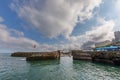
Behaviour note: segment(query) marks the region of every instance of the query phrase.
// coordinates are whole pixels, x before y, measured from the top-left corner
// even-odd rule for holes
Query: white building
[[[100,47],[105,46],[111,44],[111,41],[107,40],[106,41],[95,43],[95,47]]]
[[[96,43],[95,46],[95,47],[99,47],[109,45],[119,45],[120,47],[120,31],[118,31],[114,32],[114,34],[115,37],[112,41],[112,42],[108,40],[101,42]]]
[[[115,41],[118,42],[120,41],[120,31],[115,31],[117,32],[114,32],[115,37]]]
[[[113,39],[113,45],[120,45],[120,31],[116,31],[115,33],[114,31],[115,39]]]

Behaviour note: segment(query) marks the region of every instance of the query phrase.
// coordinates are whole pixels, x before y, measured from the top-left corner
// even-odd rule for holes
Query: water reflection
[[[59,60],[42,60],[40,61],[28,61],[26,62],[32,66],[30,67],[35,66],[39,66],[37,67],[43,66],[54,65],[58,65],[60,63]]]
[[[65,80],[74,80],[74,76],[75,72],[74,74],[73,63],[73,57],[71,56],[63,56],[65,57],[61,57],[60,60],[60,70],[62,74],[62,76],[64,79]]]

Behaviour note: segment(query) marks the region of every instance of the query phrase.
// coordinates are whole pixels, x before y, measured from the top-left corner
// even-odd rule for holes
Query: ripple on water
[[[2,56],[5,58],[1,58],[1,55],[0,57],[0,80],[120,80],[120,67],[116,66],[107,65],[95,63],[88,62],[84,61],[72,60],[72,57],[61,57],[60,60],[54,60],[40,61],[26,62],[24,59],[26,58],[18,58],[7,56]]]

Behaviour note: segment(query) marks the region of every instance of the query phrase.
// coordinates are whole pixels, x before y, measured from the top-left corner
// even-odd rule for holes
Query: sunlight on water
[[[74,74],[73,69],[73,62],[72,57],[61,57],[60,60],[60,68],[62,75],[61,77],[64,76],[64,79],[67,80],[72,80],[73,74]]]

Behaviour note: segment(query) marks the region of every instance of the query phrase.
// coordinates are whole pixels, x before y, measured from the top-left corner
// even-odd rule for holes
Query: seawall
[[[74,50],[72,51],[73,59],[74,60],[85,60],[93,62],[99,62],[111,64],[118,65],[120,65],[120,52],[118,51],[94,51],[90,52],[92,51],[86,51]]]
[[[91,55],[93,63],[94,62],[100,62],[113,64],[118,65],[120,65],[120,52],[118,51],[101,51],[99,52],[93,52]]]
[[[63,55],[68,55],[73,56],[73,60],[85,60],[93,62],[97,62],[108,63],[118,65],[120,65],[120,52],[118,51],[102,51],[96,52],[98,51],[91,51],[93,52],[89,51],[84,51],[76,50],[72,50],[71,53],[66,53]],[[26,60],[29,61],[46,60],[50,59],[48,60],[55,59],[60,59],[60,55],[61,57],[63,53],[59,51],[53,51],[51,52],[16,52],[11,54],[11,56],[16,57],[26,57]]]
[[[60,56],[59,52],[55,51],[53,52],[42,52],[39,54],[33,54],[25,59],[28,61],[35,61],[42,60],[46,60],[59,59],[60,57]]]
[[[74,60],[85,60],[92,61],[92,58],[90,53],[89,52],[85,52],[80,50],[72,50],[73,61]]]
[[[53,51],[51,52],[16,52],[11,54],[12,57],[26,57],[27,62],[28,61],[39,60],[54,59],[59,59],[60,57],[60,52],[58,51]]]
[[[40,54],[40,52],[15,52],[10,55],[13,57],[28,57],[34,54]]]

